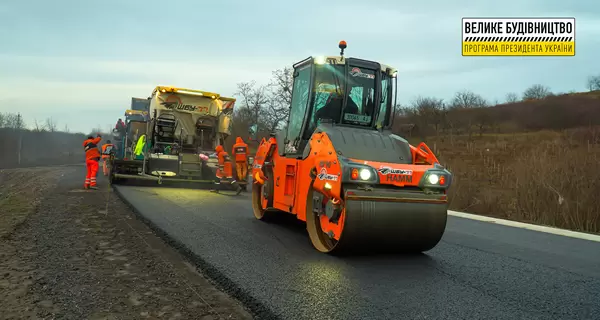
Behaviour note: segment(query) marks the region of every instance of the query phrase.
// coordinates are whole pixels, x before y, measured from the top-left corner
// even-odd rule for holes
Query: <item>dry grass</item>
[[[600,233],[600,163],[600,128],[586,128],[559,132],[545,131],[522,134],[505,134],[474,136],[469,142],[468,137],[454,137],[452,146],[448,139],[427,139],[426,141],[446,166],[454,173],[455,179],[450,191],[451,209],[461,211],[587,232]]]

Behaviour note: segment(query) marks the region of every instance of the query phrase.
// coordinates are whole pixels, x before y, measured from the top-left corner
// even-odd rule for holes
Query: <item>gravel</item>
[[[252,315],[237,301],[220,291],[178,253],[162,241],[123,204],[107,186],[107,182],[100,178],[100,190],[88,191],[81,189],[85,169],[81,167],[51,167],[46,168],[3,170],[0,174],[0,213],[0,238],[0,295],[7,298],[0,301],[0,318],[7,319],[36,318],[73,319],[253,319]]]

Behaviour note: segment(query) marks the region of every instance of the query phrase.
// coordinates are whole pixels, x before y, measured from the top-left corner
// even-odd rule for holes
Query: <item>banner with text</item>
[[[575,18],[462,18],[462,56],[575,56]]]

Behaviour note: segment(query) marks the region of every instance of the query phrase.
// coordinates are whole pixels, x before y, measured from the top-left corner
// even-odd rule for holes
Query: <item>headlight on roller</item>
[[[433,188],[443,188],[445,189],[449,187],[451,182],[451,173],[446,170],[442,170],[436,169],[425,173],[425,174],[420,183],[420,187]]]
[[[370,168],[365,168],[355,167],[350,169],[350,175],[349,179],[350,181],[361,182],[369,182],[376,181],[377,177],[375,175],[375,171]]]
[[[359,175],[361,180],[370,180],[372,175],[371,171],[363,168],[363,169],[360,170]]]
[[[439,180],[439,176],[436,174],[430,174],[427,179],[430,184],[434,185],[438,184]]]

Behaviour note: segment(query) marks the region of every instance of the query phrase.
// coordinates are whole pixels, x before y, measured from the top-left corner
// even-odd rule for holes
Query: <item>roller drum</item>
[[[444,234],[447,220],[447,205],[443,203],[426,203],[358,200],[347,200],[346,207],[344,229],[335,249],[336,253],[346,254],[351,253],[386,252],[402,252],[413,253],[426,251],[435,247]]]

